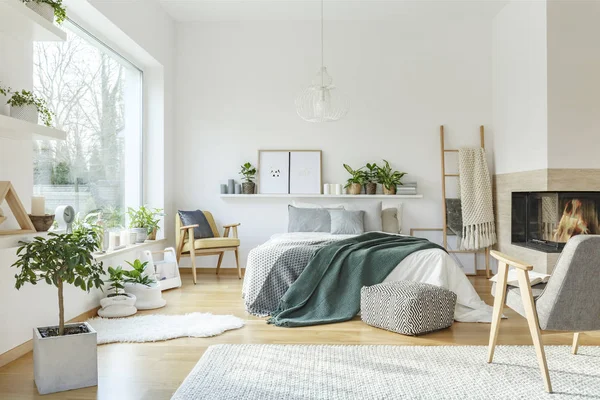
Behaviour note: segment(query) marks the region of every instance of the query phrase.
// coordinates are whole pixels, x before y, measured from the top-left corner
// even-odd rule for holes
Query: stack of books
[[[408,182],[401,185],[400,184],[397,188],[397,195],[416,195],[417,193],[417,183],[415,182]]]

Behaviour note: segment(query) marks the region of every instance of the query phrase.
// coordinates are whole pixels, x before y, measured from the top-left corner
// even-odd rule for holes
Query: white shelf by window
[[[51,22],[45,19],[30,9],[20,0],[0,0],[0,31],[6,34],[20,39],[34,41],[65,41],[67,33]]]
[[[0,137],[16,140],[29,140],[33,139],[54,140],[66,140],[66,132],[56,129],[37,124],[32,123],[0,114]]]
[[[221,198],[341,198],[364,199],[419,199],[423,198],[423,194],[409,195],[385,195],[381,194],[371,195],[351,195],[345,194],[341,195],[329,194],[331,195],[313,194],[220,194]]]

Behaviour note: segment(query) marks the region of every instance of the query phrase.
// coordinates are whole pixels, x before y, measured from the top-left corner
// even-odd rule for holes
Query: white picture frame
[[[289,172],[290,176],[289,181],[289,194],[321,194],[322,186],[322,152],[318,150],[303,150],[301,151],[290,151],[290,163]]]
[[[289,194],[289,169],[290,151],[270,150],[259,150],[258,165],[258,193],[263,194]]]

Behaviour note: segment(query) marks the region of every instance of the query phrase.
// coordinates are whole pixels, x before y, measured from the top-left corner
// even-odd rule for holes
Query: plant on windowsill
[[[344,168],[352,175],[347,181],[346,185],[344,186],[347,190],[347,193],[353,195],[358,195],[361,193],[362,187],[367,181],[367,177],[363,167],[356,170],[352,169],[349,165],[343,164]]]
[[[402,185],[401,178],[407,173],[392,170],[388,161],[384,160],[384,167],[378,167],[377,178],[378,183],[382,184],[383,188],[383,193],[386,195],[395,195],[397,190],[397,186]]]
[[[52,127],[53,114],[48,108],[46,102],[31,92],[26,90],[22,90],[19,92],[11,92],[12,95],[7,102],[11,107],[9,116],[37,124],[39,116],[46,127]]]
[[[66,8],[62,4],[62,0],[23,0],[26,6],[49,21],[52,22],[56,21],[57,24],[62,24],[67,18],[66,12]]]
[[[133,269],[124,271],[125,283],[125,288],[127,292],[136,296],[136,307],[141,310],[154,309],[162,307],[167,303],[162,297],[160,285],[156,280],[156,275],[153,267],[148,265],[149,261],[143,262],[137,258],[133,263],[128,261],[127,262]]]
[[[372,163],[367,163],[365,167],[366,168],[365,175],[366,180],[365,189],[367,195],[375,195],[377,191],[377,177],[378,167],[376,163],[370,164]]]
[[[137,308],[135,307],[136,297],[132,294],[126,293],[124,284],[125,278],[125,272],[120,265],[115,268],[108,267],[109,282],[108,290],[109,294],[100,301],[101,308],[98,312],[99,316],[108,318],[117,317],[124,317],[132,315],[137,312]]]
[[[17,260],[12,266],[20,271],[15,275],[17,291],[27,283],[34,285],[41,281],[57,287],[59,315],[57,326],[38,327],[33,329],[34,367],[35,382],[39,392],[43,394],[97,385],[97,352],[96,333],[87,322],[79,323],[65,324],[64,303],[64,285],[73,285],[88,292],[93,288],[102,289],[103,281],[101,277],[104,273],[101,262],[94,260],[91,253],[97,248],[93,230],[81,233],[61,234],[49,233],[47,238],[35,237],[31,243],[24,243],[17,250]]]
[[[136,209],[129,207],[127,212],[130,220],[129,226],[132,231],[136,233],[136,243],[142,243],[146,240],[155,240],[159,227],[160,217],[165,215],[162,209],[154,208],[154,209],[147,206],[140,206],[140,208]]]
[[[243,182],[242,187],[243,194],[255,194],[255,184],[254,182],[257,170],[250,162],[245,162],[241,167],[240,175],[242,175]]]

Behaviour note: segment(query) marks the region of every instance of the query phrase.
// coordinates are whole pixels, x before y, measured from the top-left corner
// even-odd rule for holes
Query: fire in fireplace
[[[513,244],[527,247],[546,252],[561,252],[564,245],[572,236],[583,234],[600,234],[599,222],[598,217],[600,213],[600,192],[512,192],[512,218],[511,231]]]

